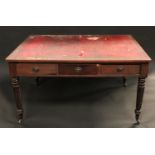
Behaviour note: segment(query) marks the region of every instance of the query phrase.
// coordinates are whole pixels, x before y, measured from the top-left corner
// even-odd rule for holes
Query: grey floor
[[[141,119],[141,126],[134,126],[135,119],[134,118],[134,112],[136,99],[137,79],[136,77],[128,78],[128,85],[126,88],[122,86],[122,78],[85,78],[81,79],[71,78],[42,78],[40,86],[37,86],[34,78],[22,78],[21,80],[23,103],[25,111],[24,116],[24,122],[23,127],[27,128],[30,127],[49,127],[53,128],[57,127],[72,128],[100,128],[104,127],[108,128],[148,127],[155,127],[155,81],[155,73],[153,70],[154,62],[152,62],[150,68],[150,73],[147,79],[146,84],[146,88],[144,98]],[[0,67],[1,72],[0,79],[0,127],[18,127],[16,120],[16,111],[14,98],[9,78],[7,64],[1,62]]]

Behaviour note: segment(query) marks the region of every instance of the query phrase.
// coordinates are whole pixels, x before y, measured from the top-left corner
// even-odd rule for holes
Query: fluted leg
[[[139,117],[141,112],[140,109],[141,111],[143,97],[145,85],[145,78],[143,77],[139,77],[138,81],[137,96],[136,104],[135,115],[136,120],[139,125]]]
[[[17,113],[17,119],[19,124],[21,124],[23,119],[23,109],[21,101],[21,93],[19,81],[19,78],[15,77],[11,78],[11,81],[14,93],[16,101]]]

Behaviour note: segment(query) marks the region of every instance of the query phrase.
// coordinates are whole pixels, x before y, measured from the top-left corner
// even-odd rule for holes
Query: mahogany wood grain
[[[113,75],[117,76],[117,75],[121,76],[120,75],[124,76],[139,75],[140,73],[140,65],[127,65],[119,64],[121,65],[117,64],[119,65],[102,65],[102,74],[109,75]]]
[[[142,64],[141,65],[141,71],[140,75],[141,77],[145,77],[145,79],[148,75],[149,69],[149,64],[148,63],[144,63]]]
[[[9,72],[11,78],[12,77],[16,76],[16,63],[12,62],[10,63],[8,63],[9,68]]]
[[[135,112],[135,116],[137,123],[138,125],[139,123],[139,119],[141,111],[142,104],[144,91],[145,87],[145,78],[143,77],[139,77],[138,80],[137,92],[136,107]]]
[[[16,102],[17,112],[17,117],[18,123],[21,123],[23,119],[23,108],[21,100],[21,90],[19,82],[19,78],[17,77],[12,77],[11,80],[11,82],[13,89]]]
[[[16,66],[16,72],[17,76],[37,76],[35,77],[41,76],[56,75],[58,71],[58,65],[56,64],[48,64],[44,63],[46,64],[41,63],[43,64],[37,63],[17,63]]]
[[[99,70],[97,64],[60,64],[59,67],[59,75],[71,75],[69,76],[74,75],[95,75],[96,75],[96,77],[99,72]]]

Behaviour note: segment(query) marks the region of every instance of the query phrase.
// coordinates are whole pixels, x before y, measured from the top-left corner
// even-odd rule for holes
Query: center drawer
[[[62,75],[94,75],[98,74],[98,66],[95,64],[59,64],[59,74]]]
[[[57,64],[53,64],[39,63],[17,63],[16,66],[16,72],[18,76],[46,76],[55,75],[57,74],[57,70],[58,70]]]

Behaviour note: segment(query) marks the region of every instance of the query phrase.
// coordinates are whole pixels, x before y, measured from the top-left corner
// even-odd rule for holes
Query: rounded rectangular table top
[[[143,49],[134,38],[130,35],[31,35],[13,51],[6,59],[6,61],[13,62],[69,62],[143,62],[147,62],[151,60],[150,58]]]

